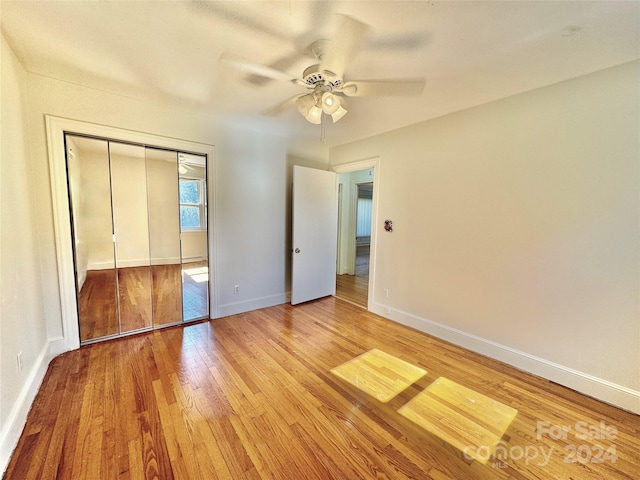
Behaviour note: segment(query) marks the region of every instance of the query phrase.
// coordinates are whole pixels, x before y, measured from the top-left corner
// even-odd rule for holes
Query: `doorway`
[[[338,260],[336,280],[336,297],[368,309],[371,262],[374,191],[374,168],[360,169],[339,174],[338,181],[340,186],[339,205],[339,213]]]

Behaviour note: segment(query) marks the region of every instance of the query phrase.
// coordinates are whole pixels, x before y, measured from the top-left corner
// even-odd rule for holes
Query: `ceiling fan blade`
[[[290,74],[261,64],[256,63],[236,55],[228,53],[223,53],[220,58],[221,61],[247,73],[258,75],[276,80],[282,80],[295,83],[297,79],[293,78]]]
[[[265,67],[281,71],[291,68],[303,55],[299,53],[293,53],[279,58]],[[271,77],[264,76],[260,74],[252,73],[247,76],[246,80],[251,83],[257,86],[264,86],[274,79]],[[294,81],[290,76],[290,80]]]
[[[295,107],[295,103],[298,98],[304,95],[298,95],[291,97],[280,103],[273,106],[262,112],[263,115],[270,116],[275,116],[279,115],[289,109]]]
[[[369,96],[416,96],[421,94],[424,89],[425,83],[424,79],[410,79],[406,80],[372,81],[347,81],[338,91],[350,97]]]
[[[339,15],[340,18],[337,32],[324,53],[321,58],[321,70],[330,71],[339,77],[343,76],[348,63],[353,59],[355,55],[362,45],[370,30],[369,26],[351,17],[343,15]]]

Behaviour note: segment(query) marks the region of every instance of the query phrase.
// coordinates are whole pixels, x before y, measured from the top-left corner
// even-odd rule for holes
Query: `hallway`
[[[336,286],[336,295],[337,297],[363,307],[367,309],[368,299],[369,265],[370,255],[370,245],[358,246],[356,250],[355,275],[337,275]]]

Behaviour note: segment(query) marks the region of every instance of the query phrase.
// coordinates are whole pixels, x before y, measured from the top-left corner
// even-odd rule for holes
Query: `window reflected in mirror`
[[[183,304],[183,315],[184,321],[188,321],[208,317],[209,311],[209,282],[207,240],[207,204],[206,181],[206,157],[198,155],[179,153],[178,158],[181,244],[182,274]]]

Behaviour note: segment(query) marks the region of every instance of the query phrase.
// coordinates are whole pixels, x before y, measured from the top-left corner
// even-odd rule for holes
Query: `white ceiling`
[[[316,62],[303,52],[313,40],[335,37],[336,13],[347,14],[373,27],[364,47],[346,70],[345,80],[424,78],[427,86],[421,96],[412,98],[348,98],[348,113],[339,123],[326,125],[327,145],[336,145],[425,120],[640,58],[640,1],[582,1],[470,1],[351,1],[347,2],[303,1],[251,1],[217,2],[173,1],[118,2],[102,1],[0,1],[2,31],[27,70],[34,73],[127,96],[206,110],[227,120],[289,136],[318,141],[321,127],[306,122],[294,108],[278,117],[267,117],[260,112],[306,89],[283,81],[260,82],[218,60],[223,51],[276,67],[300,79],[303,69]]]

